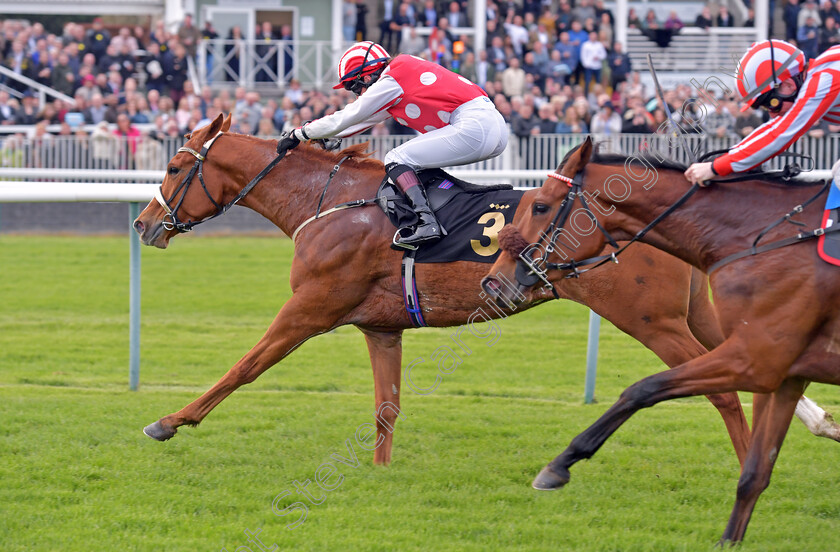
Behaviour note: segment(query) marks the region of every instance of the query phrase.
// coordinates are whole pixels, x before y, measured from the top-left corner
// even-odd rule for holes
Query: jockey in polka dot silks
[[[767,109],[771,119],[757,128],[739,143],[712,162],[692,164],[684,174],[691,183],[702,183],[716,175],[722,176],[751,169],[789,148],[796,140],[822,119],[834,124],[840,124],[840,46],[834,46],[808,63],[802,50],[780,39],[753,43],[739,62],[736,85],[744,100],[742,111],[750,107]],[[837,186],[833,186],[832,191],[840,202]]]
[[[378,44],[366,41],[355,44],[347,50],[340,60],[338,68],[339,82],[334,88],[344,88],[355,93],[358,99],[340,111],[305,124],[293,132],[295,139],[304,140],[349,136],[363,131],[391,117],[421,134],[386,153],[384,161],[388,176],[404,193],[418,216],[419,221],[413,233],[398,239],[397,244],[415,245],[422,242],[439,239],[444,233],[430,207],[425,192],[416,174],[416,170],[472,163],[500,155],[507,145],[508,133],[506,122],[487,95],[479,86],[437,64],[409,55],[399,55],[393,58]]]

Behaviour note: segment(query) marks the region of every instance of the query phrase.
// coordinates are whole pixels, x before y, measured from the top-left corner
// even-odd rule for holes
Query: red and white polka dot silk
[[[478,97],[487,95],[480,87],[467,79],[437,64],[409,55],[400,55],[393,59],[383,74],[393,78],[405,92],[395,105],[386,110],[398,122],[421,133],[425,133],[449,125],[451,113],[465,103]]]

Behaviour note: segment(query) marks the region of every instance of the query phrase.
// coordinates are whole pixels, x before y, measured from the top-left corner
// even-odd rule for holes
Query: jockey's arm
[[[757,128],[727,153],[715,159],[712,166],[715,173],[722,176],[751,169],[786,150],[801,136],[824,117],[829,110],[840,104],[840,72],[832,70],[823,70],[806,79],[795,102],[785,114],[770,120]]]
[[[385,120],[390,116],[386,110],[395,104],[402,96],[403,90],[394,79],[384,75],[353,102],[347,105],[344,109],[306,124],[302,128],[295,131],[295,135],[300,139],[314,139],[340,137],[345,137],[362,131],[376,124]]]

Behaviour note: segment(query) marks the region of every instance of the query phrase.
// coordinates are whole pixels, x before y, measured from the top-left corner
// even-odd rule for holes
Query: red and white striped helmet
[[[379,44],[369,41],[362,41],[354,44],[344,53],[339,62],[338,69],[339,84],[333,87],[335,89],[340,89],[347,83],[360,76],[364,76],[373,73],[383,66],[387,62],[390,57],[387,51]]]
[[[755,100],[764,93],[768,92],[789,78],[794,77],[804,71],[806,66],[806,59],[804,54],[801,50],[789,43],[781,40],[768,40],[752,44],[739,62],[736,80],[736,88],[743,98],[744,102],[741,112],[753,106]],[[774,76],[773,67],[775,67],[775,81]]]

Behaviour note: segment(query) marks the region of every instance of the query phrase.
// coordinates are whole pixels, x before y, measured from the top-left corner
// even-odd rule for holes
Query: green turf
[[[141,434],[141,427],[185,405],[216,381],[259,338],[289,294],[290,241],[284,239],[187,236],[176,238],[168,251],[143,248],[141,389],[128,392],[128,238],[0,237],[0,551],[234,551],[247,544],[243,531],[261,529],[262,542],[293,550],[468,550],[637,551],[710,550],[723,530],[734,499],[738,466],[718,415],[702,398],[673,401],[638,413],[589,461],[576,465],[569,487],[544,494],[530,489],[532,477],[632,382],[664,367],[650,352],[605,323],[602,330],[596,405],[582,405],[587,310],[571,303],[553,303],[500,322],[501,336],[492,348],[477,342],[472,355],[429,396],[419,396],[404,387],[391,467],[372,467],[371,454],[354,445],[359,467],[336,464],[345,479],[310,510],[304,523],[291,531],[285,527],[298,515],[280,517],[271,512],[274,498],[309,478],[334,454],[346,457],[357,426],[370,421],[373,404],[372,381],[364,340],[354,328],[343,328],[310,341],[255,382],[226,399],[199,428],[184,428],[170,442],[158,443]],[[742,550],[836,551],[840,549],[840,496],[836,474],[840,445],[813,437],[795,421],[769,487],[759,502]],[[429,354],[447,341],[452,329],[408,331],[403,343],[406,361]],[[828,409],[840,412],[837,388],[813,385],[808,394]],[[422,364],[413,372],[420,381],[432,382],[433,370]],[[292,492],[277,502],[280,510],[301,498]]]

